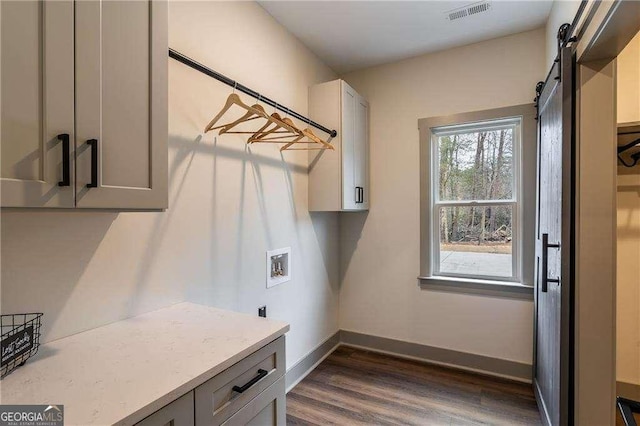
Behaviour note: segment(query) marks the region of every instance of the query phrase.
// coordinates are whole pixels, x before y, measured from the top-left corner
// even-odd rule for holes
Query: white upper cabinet
[[[167,207],[167,83],[167,1],[36,1],[29,0],[22,2],[1,2],[2,16],[2,206],[138,209],[161,209]],[[70,186],[58,186],[66,169],[62,159],[64,142],[58,140],[58,134],[69,134]],[[29,52],[24,59],[17,50]],[[14,104],[20,105],[19,111],[11,108]]]
[[[26,1],[0,1],[1,106],[0,144],[1,206],[6,207],[74,207],[74,114],[73,1],[46,2]]]
[[[310,151],[309,166],[309,211],[357,211],[369,209],[369,126],[368,118],[369,108],[367,101],[345,82],[340,79],[311,87],[309,95],[309,112],[311,119],[337,131],[338,135],[330,141],[335,147],[335,151]]]

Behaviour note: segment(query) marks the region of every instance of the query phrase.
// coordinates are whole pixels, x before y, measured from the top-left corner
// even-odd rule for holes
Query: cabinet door
[[[74,135],[73,5],[71,1],[50,2],[31,0],[18,1],[0,1],[1,107],[0,151],[1,165],[1,207],[74,207],[73,139]],[[66,133],[68,138],[58,136]]]
[[[154,413],[135,425],[136,426],[194,426],[195,422],[194,411],[194,399],[193,390]]]
[[[167,48],[167,5],[165,1],[88,0],[75,3],[76,23],[75,27],[77,171],[76,199],[77,207],[106,208],[158,209],[167,207]]]
[[[342,197],[344,210],[354,210],[358,208],[356,201],[358,196],[356,187],[355,164],[356,154],[355,147],[356,115],[357,93],[346,83],[342,81],[342,91],[341,95],[342,101],[342,120],[341,127],[342,131],[341,140],[342,170]]]
[[[356,208],[360,210],[368,210],[369,206],[369,136],[368,132],[369,126],[368,118],[369,106],[367,101],[361,96],[357,95],[356,99],[355,110],[354,141],[354,170],[356,193]]]
[[[241,409],[221,425],[225,426],[282,426],[286,425],[286,409],[285,380],[283,376],[281,378],[257,396],[250,402]]]

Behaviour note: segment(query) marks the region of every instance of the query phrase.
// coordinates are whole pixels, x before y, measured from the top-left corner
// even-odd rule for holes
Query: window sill
[[[428,277],[420,276],[418,278],[421,289],[426,290],[474,294],[499,297],[504,297],[528,300],[532,300],[534,287],[514,282],[495,281],[445,277],[437,276]]]

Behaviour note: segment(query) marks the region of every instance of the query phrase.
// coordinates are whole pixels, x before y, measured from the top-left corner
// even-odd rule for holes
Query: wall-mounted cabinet
[[[338,131],[338,135],[330,141],[335,147],[335,151],[310,151],[309,164],[309,211],[360,211],[369,209],[369,106],[367,101],[345,82],[340,79],[311,87],[309,94],[309,110],[310,118]]]
[[[43,1],[0,2],[1,38],[1,207],[42,207],[144,209],[167,208],[167,4],[163,1]]]

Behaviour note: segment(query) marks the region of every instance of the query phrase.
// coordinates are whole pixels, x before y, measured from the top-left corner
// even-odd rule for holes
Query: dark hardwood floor
[[[287,425],[316,425],[395,424],[434,425],[541,425],[534,396],[530,385],[485,376],[347,347],[341,346],[301,382],[287,394]]]

